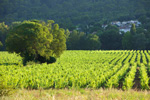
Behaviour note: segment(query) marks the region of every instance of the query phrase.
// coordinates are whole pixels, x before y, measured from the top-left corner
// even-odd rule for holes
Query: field
[[[87,91],[90,91],[90,89],[94,89],[95,91],[98,89],[114,89],[128,90],[132,89],[137,90],[143,90],[148,91],[150,88],[150,51],[127,51],[120,50],[116,51],[65,51],[63,55],[59,58],[58,58],[56,63],[52,64],[45,64],[47,63],[41,64],[23,66],[21,57],[20,57],[15,54],[10,54],[6,52],[0,52],[0,74],[3,78],[5,86],[11,86],[15,89],[30,89],[28,90],[35,89],[39,90],[52,89],[87,89]]]

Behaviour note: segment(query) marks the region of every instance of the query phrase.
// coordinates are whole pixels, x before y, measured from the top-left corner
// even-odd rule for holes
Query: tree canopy
[[[109,25],[105,30],[104,32],[100,37],[102,44],[102,48],[106,50],[113,50],[111,49],[116,50],[117,50],[121,49],[122,45],[121,47],[121,34],[119,34],[119,29],[115,26],[113,26]]]
[[[29,61],[33,60],[38,61],[40,58],[41,57],[45,58],[45,60],[51,60],[50,57],[59,57],[63,52],[66,48],[66,41],[64,32],[66,32],[62,29],[58,27],[60,26],[57,24],[48,23],[36,21],[25,21],[13,27],[9,31],[6,41],[7,50],[10,52],[15,52],[21,55],[25,60],[25,61]]]
[[[3,46],[2,42],[0,40],[0,51]]]
[[[9,27],[6,25],[5,24],[3,21],[1,24],[0,22],[0,43],[1,41],[0,46],[1,44],[0,50],[5,50],[5,41],[7,33],[8,33]]]
[[[149,8],[150,10],[150,1],[148,0],[98,0],[50,0],[0,0],[0,22],[5,22],[10,23],[15,21],[19,21],[35,19],[41,19],[43,20],[52,19],[59,23],[63,28],[68,28],[72,31],[74,29],[76,25],[85,25],[94,22],[102,22],[114,20],[119,20],[123,21],[125,20],[134,19],[142,16],[143,15],[148,16],[150,13]]]

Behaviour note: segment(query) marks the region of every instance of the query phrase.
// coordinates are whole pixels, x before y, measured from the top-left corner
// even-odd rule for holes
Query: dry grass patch
[[[71,89],[73,90],[63,89],[59,90],[55,89],[50,89],[48,90],[18,90],[18,92],[10,96],[4,96],[0,98],[2,100],[150,100],[150,91],[137,91],[133,90],[125,91],[114,89],[100,89],[96,90],[88,89]]]

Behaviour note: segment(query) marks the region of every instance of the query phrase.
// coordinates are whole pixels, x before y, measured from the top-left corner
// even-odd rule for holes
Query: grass
[[[40,90],[27,90],[21,89],[23,90],[18,90],[15,94],[8,96],[4,96],[0,98],[0,100],[150,100],[150,91],[140,91],[132,90],[126,91],[114,89],[97,89],[99,90],[91,89],[75,89],[67,90],[69,89],[64,89],[56,90],[58,89]]]

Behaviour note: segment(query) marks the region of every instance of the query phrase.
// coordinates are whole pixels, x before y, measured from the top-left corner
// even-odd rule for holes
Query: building
[[[124,33],[129,32],[130,32],[130,29],[132,28],[128,27],[119,27],[120,33],[122,32],[126,32]]]
[[[120,25],[121,27],[121,22],[119,21],[114,21],[110,23],[112,24],[110,25],[115,25],[119,27]]]
[[[137,20],[131,20],[129,21],[124,21],[122,22],[118,21],[114,21],[109,24],[114,25],[118,27],[120,31],[120,33],[121,35],[121,32],[125,32],[125,33],[129,31],[130,31],[130,30],[132,26],[132,24],[135,24],[136,27],[139,27],[141,24],[142,23]],[[108,25],[103,25],[101,26],[105,29]]]

